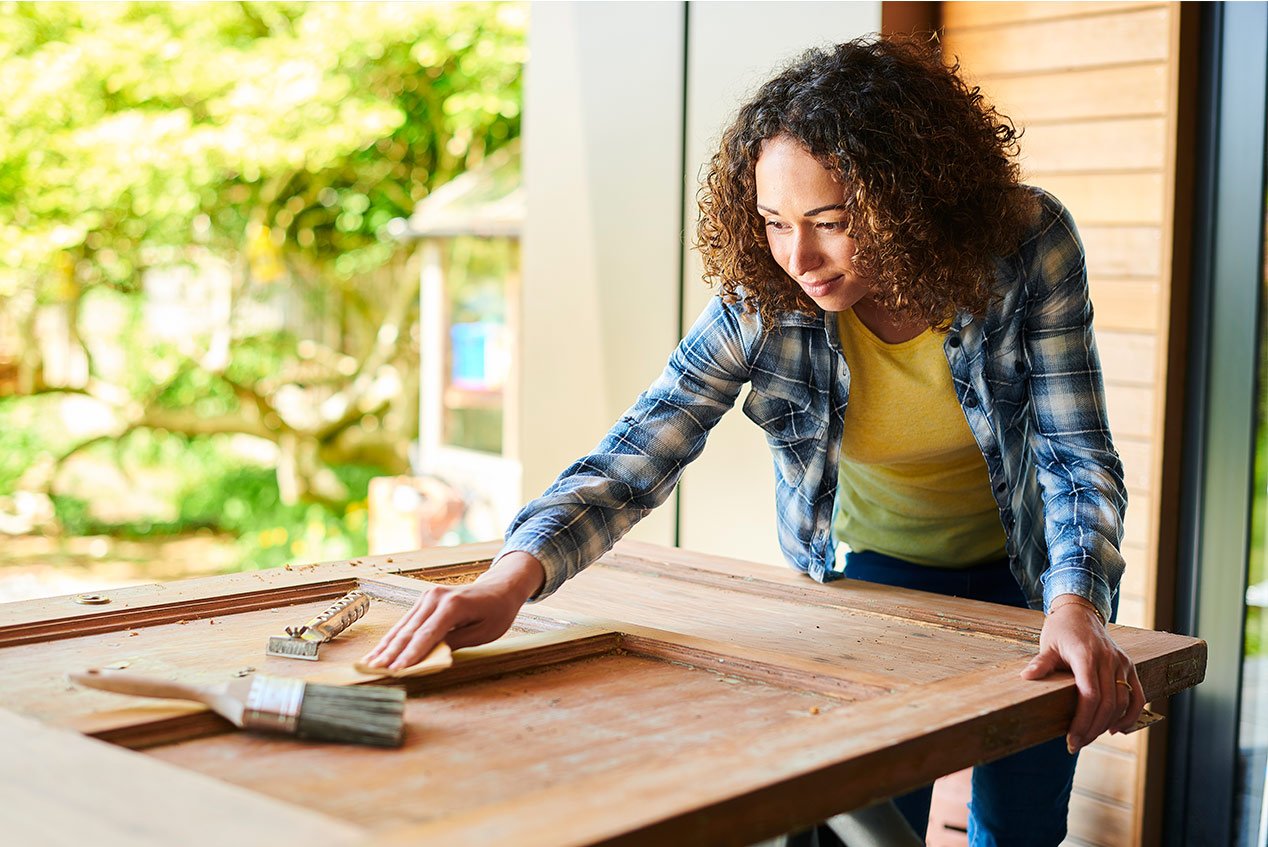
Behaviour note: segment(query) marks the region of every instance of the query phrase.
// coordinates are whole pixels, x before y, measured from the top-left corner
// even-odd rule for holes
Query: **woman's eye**
[[[845,222],[839,221],[822,221],[816,225],[822,230],[833,232],[844,231],[845,229]]]
[[[766,227],[770,229],[781,230],[786,228],[787,224],[785,222],[769,220],[766,223]]]

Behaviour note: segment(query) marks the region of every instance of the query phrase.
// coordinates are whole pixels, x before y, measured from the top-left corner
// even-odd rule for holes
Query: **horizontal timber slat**
[[[1117,170],[1160,169],[1164,166],[1166,147],[1165,124],[1163,117],[1144,117],[1140,118],[1112,119],[1074,123],[1029,125],[1022,140],[1019,160],[1025,171],[1049,173]]]
[[[1045,188],[1065,204],[1079,227],[1102,224],[1117,225],[1161,225],[1164,193],[1164,179],[1160,172],[1077,174],[1047,174],[1035,172],[1026,175],[1025,181]]]
[[[1089,273],[1100,276],[1154,279],[1160,278],[1162,271],[1161,259],[1162,251],[1161,229],[1156,226],[1098,226],[1077,222],[1085,250]]]
[[[1017,126],[1031,126],[1039,122],[1053,122],[1163,115],[1167,106],[1167,66],[1160,61],[1132,65],[1012,76],[995,76],[969,71],[969,75],[998,110],[1012,119]]]
[[[1123,592],[1120,596],[1118,613],[1116,622],[1122,625],[1141,628],[1148,626],[1147,616],[1148,605],[1144,597]]]
[[[1128,500],[1129,504],[1124,523],[1124,543],[1133,545],[1140,549],[1147,549],[1152,530],[1153,516],[1147,505],[1149,501],[1146,493],[1136,491],[1128,487]]]
[[[1016,74],[1165,60],[1168,54],[1170,13],[1164,6],[1132,9],[1113,14],[1048,21],[1018,23],[1005,29],[969,29],[947,34],[955,54],[967,57],[964,66],[973,75],[1010,73]],[[1079,45],[1077,50],[1070,49],[1073,44]]]
[[[1148,567],[1152,567],[1152,557],[1147,549],[1136,545],[1124,544],[1121,551],[1125,562],[1126,571],[1139,573]]]
[[[1139,558],[1134,565],[1130,557],[1133,553],[1136,557],[1143,556],[1147,553],[1143,549],[1127,547],[1123,550],[1126,566],[1120,585],[1120,590],[1124,593],[1144,597],[1148,586],[1148,569],[1140,564]]]
[[[1134,800],[1135,789],[1134,785],[1137,763],[1135,756],[1103,745],[1093,745],[1081,751],[1075,778],[1075,787],[1089,796],[1102,798],[1121,804],[1131,804]]]
[[[1089,281],[1090,297],[1095,311],[1094,326],[1097,331],[1101,330],[1148,333],[1157,332],[1161,307],[1161,284],[1156,281],[1144,281],[1091,277]]]
[[[1111,426],[1114,433],[1143,438],[1153,437],[1155,422],[1155,391],[1153,387],[1144,387],[1116,385],[1107,387],[1106,396]]]
[[[1122,332],[1112,330],[1096,331],[1096,339],[1104,376],[1106,383],[1139,386],[1151,386],[1155,384],[1157,372],[1157,339],[1151,334]]]
[[[1114,847],[1131,844],[1134,825],[1133,809],[1086,794],[1076,788],[1071,797],[1069,816],[1069,834],[1097,847]]]
[[[1147,440],[1124,437],[1117,437],[1115,441],[1115,446],[1123,462],[1126,483],[1132,494],[1148,496],[1152,490],[1153,464],[1152,443]]]
[[[1092,746],[1096,748],[1104,748],[1111,751],[1115,751],[1128,756],[1137,757],[1143,755],[1144,741],[1148,738],[1147,733],[1121,734],[1112,735],[1107,733],[1099,737]]]
[[[1150,4],[1138,2],[1109,2],[1104,2],[957,2],[943,4],[942,23],[944,29],[954,34],[959,30],[970,27],[997,26],[1025,22],[1078,17],[1086,17],[1120,11],[1140,9]]]

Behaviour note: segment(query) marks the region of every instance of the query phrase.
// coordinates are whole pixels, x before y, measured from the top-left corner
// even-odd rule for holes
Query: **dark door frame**
[[[1250,534],[1264,252],[1266,127],[1268,112],[1268,4],[1256,3],[1203,3],[1194,229],[1188,400],[1185,429],[1175,613],[1175,630],[1205,639],[1210,647],[1205,682],[1171,701],[1165,844],[1223,847],[1234,842],[1246,584]]]

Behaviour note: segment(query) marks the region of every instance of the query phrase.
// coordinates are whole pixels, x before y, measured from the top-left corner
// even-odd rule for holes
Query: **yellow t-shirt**
[[[931,329],[911,340],[888,345],[866,328],[851,309],[838,314],[841,342],[851,377],[839,468],[838,507],[834,529],[837,538],[854,550],[879,552],[919,564],[950,568],[965,567],[1004,556],[1006,539],[991,490],[987,467],[958,402],[943,347],[944,335]]]

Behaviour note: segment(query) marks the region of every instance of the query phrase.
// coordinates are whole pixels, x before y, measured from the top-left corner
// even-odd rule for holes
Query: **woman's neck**
[[[930,327],[923,321],[906,320],[902,321],[895,320],[888,311],[880,307],[869,297],[865,297],[853,306],[855,314],[863,325],[878,338],[888,344],[902,343],[918,336]]]

